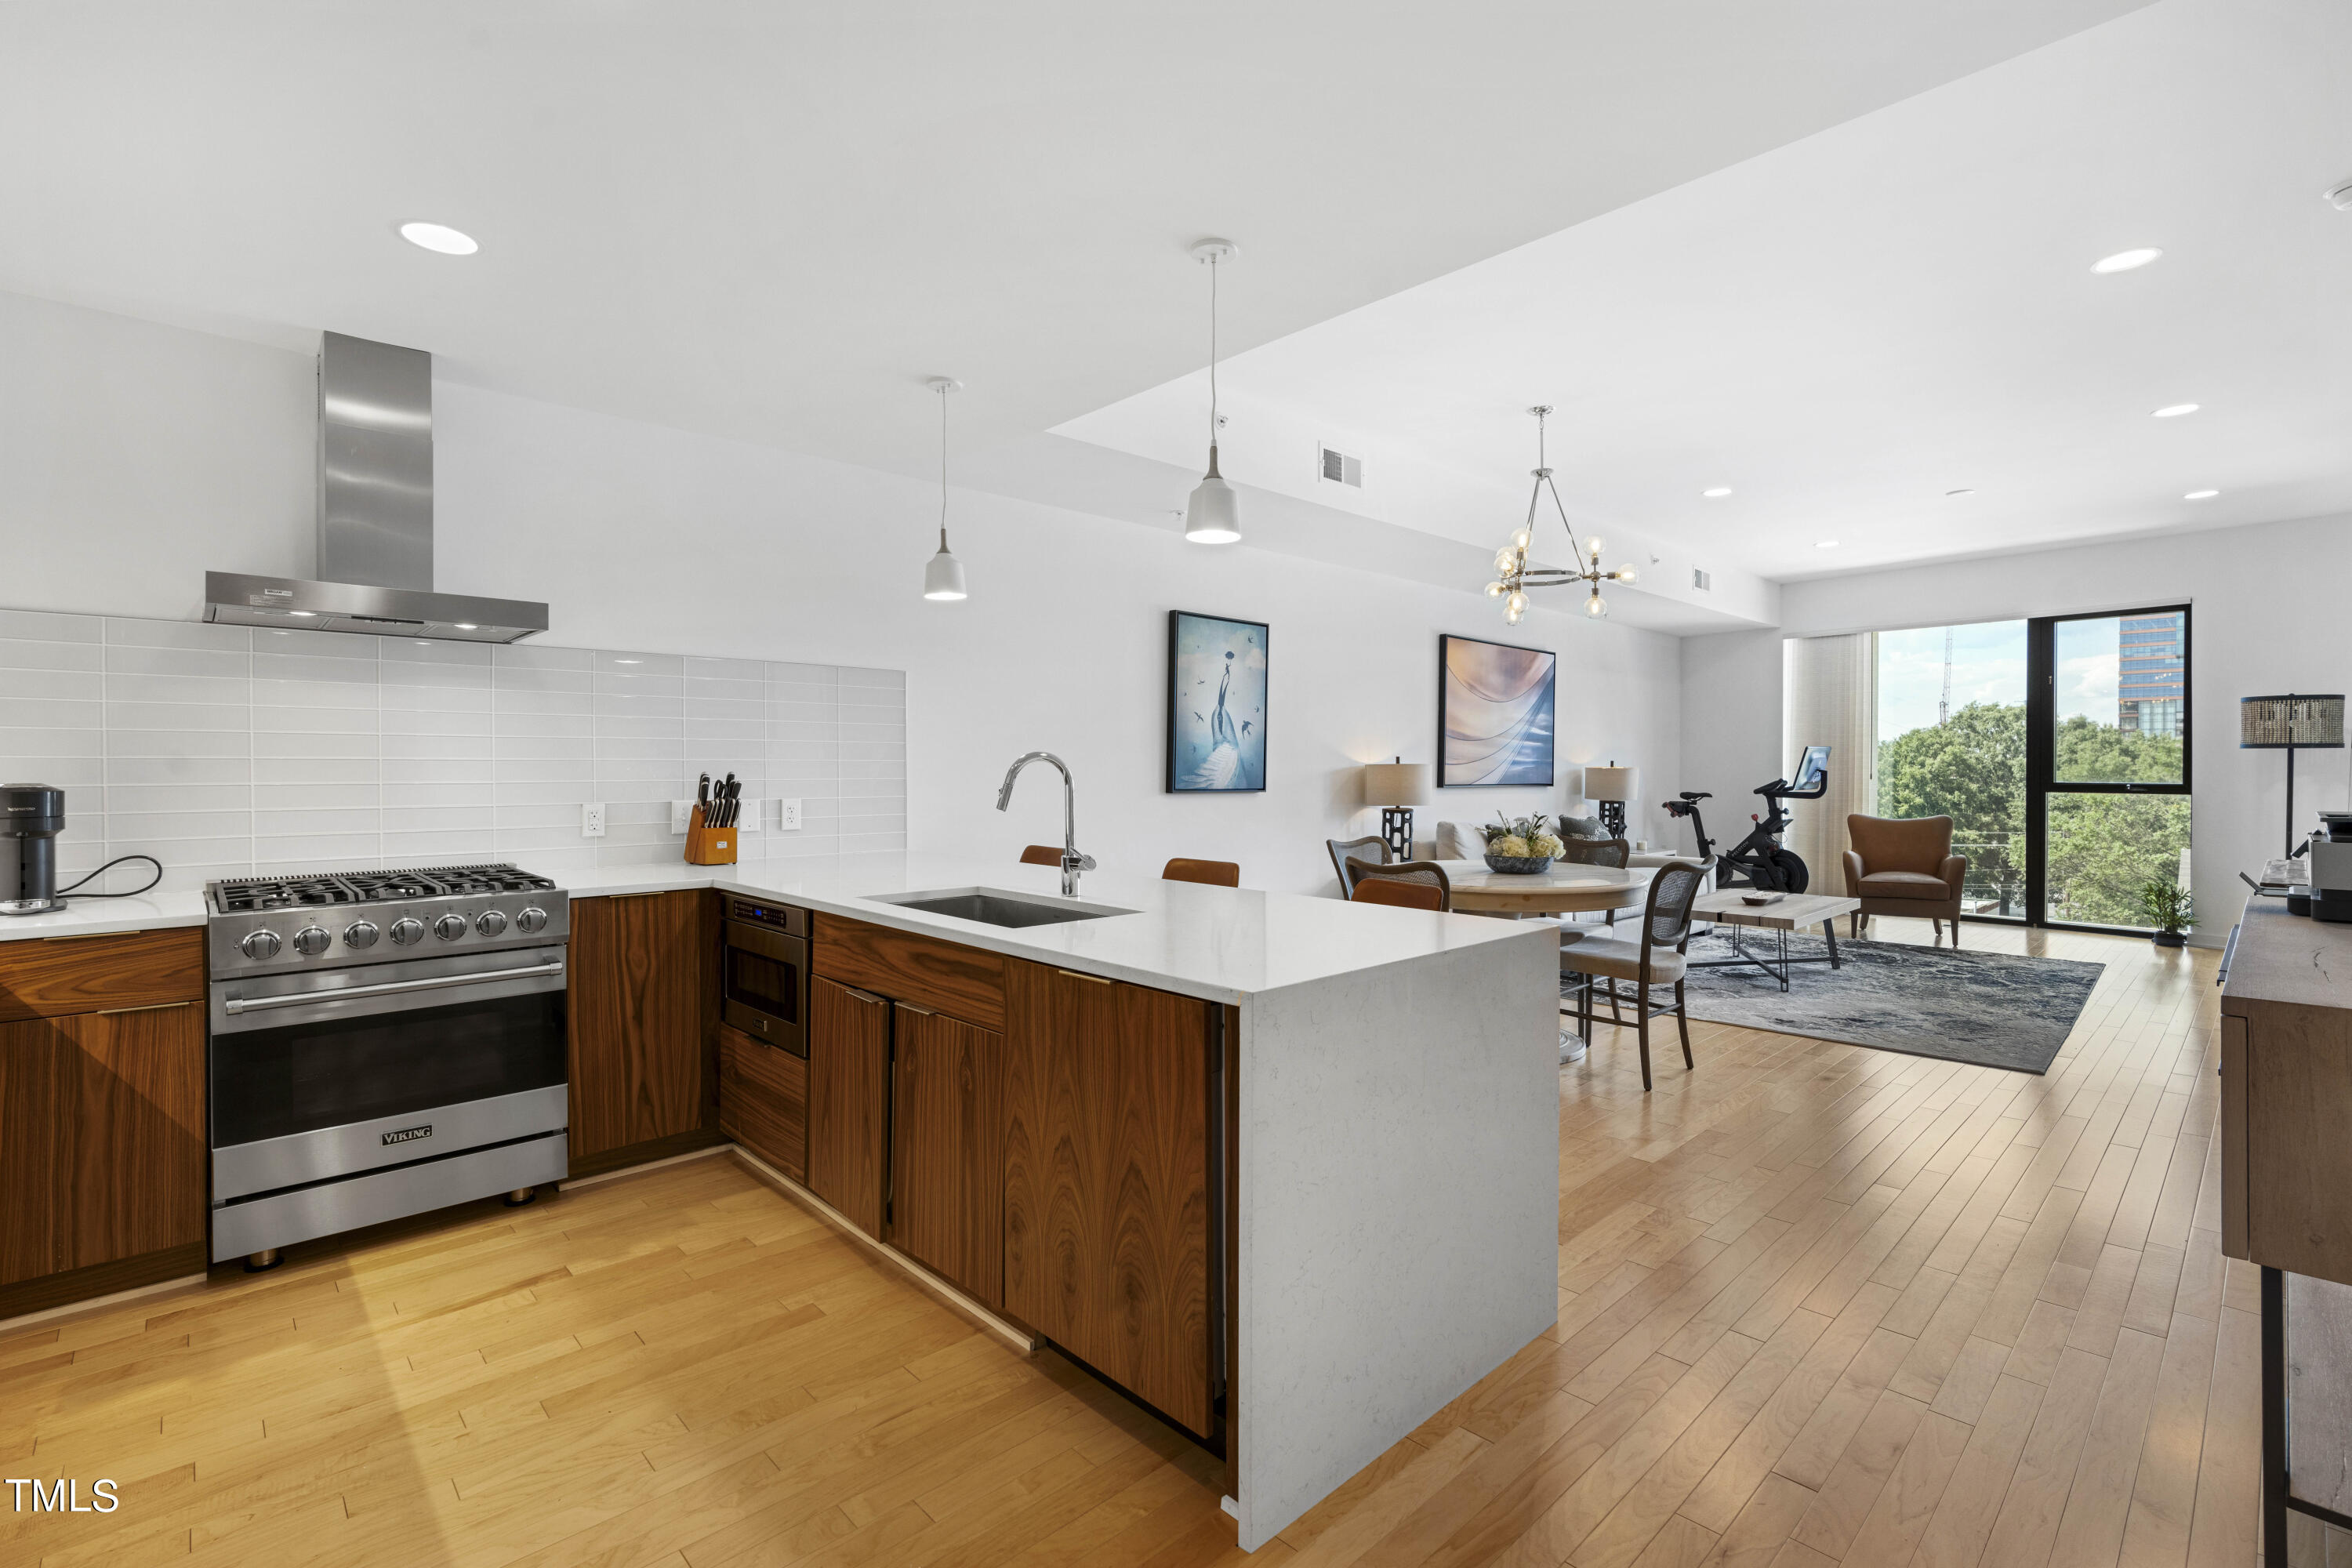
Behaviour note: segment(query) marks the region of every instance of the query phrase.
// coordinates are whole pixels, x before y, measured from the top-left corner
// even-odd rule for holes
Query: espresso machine
[[[2311,835],[2308,847],[2311,917],[2324,921],[2352,922],[2352,813],[2322,812],[2322,827]]]
[[[64,791],[41,784],[9,784],[0,786],[0,916],[35,915],[64,907],[56,887],[56,838],[65,826]]]

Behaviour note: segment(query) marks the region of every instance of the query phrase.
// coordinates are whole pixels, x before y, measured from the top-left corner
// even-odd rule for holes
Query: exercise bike
[[[1803,893],[1811,875],[1802,858],[1779,843],[1790,823],[1785,801],[1818,799],[1826,793],[1829,746],[1807,746],[1793,779],[1777,779],[1753,792],[1768,800],[1769,816],[1750,817],[1754,825],[1747,837],[1715,860],[1717,887],[1750,887],[1762,891]],[[1670,816],[1692,821],[1700,859],[1706,860],[1713,855],[1713,844],[1706,833],[1697,803],[1712,797],[1711,793],[1685,791],[1675,799],[1662,804]]]

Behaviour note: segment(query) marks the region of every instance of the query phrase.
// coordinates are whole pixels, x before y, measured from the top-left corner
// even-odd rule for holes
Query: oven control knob
[[[422,940],[425,933],[425,928],[422,921],[412,917],[405,917],[394,921],[388,933],[395,945],[411,945]]]
[[[435,934],[443,941],[456,941],[464,936],[468,928],[467,922],[463,916],[453,913],[449,913],[437,918],[434,924]]]
[[[381,933],[379,928],[372,921],[359,921],[347,927],[343,933],[343,941],[354,950],[369,948],[376,942]]]
[[[266,929],[257,930],[244,937],[239,943],[239,951],[250,960],[264,961],[276,957],[282,946],[281,939],[275,931]]]
[[[301,929],[295,936],[293,944],[298,953],[304,956],[316,956],[328,951],[333,942],[331,934],[322,927],[312,925]]]
[[[476,928],[481,935],[487,938],[495,938],[503,934],[508,928],[509,919],[503,911],[494,909],[482,913],[476,922]]]
[[[545,929],[550,920],[546,910],[532,905],[521,910],[516,918],[516,927],[521,933],[534,934]]]

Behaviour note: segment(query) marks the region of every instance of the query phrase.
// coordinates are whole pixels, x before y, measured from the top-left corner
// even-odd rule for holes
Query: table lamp
[[[1636,787],[1635,770],[1633,766],[1618,766],[1612,760],[1608,765],[1587,765],[1583,771],[1583,798],[1599,804],[1601,819],[1613,839],[1626,837],[1625,803],[1633,798]]]
[[[1363,785],[1366,803],[1381,805],[1381,836],[1397,861],[1412,859],[1413,805],[1426,803],[1433,782],[1431,763],[1404,763],[1400,756],[1391,763],[1364,764]]]
[[[2294,754],[2297,749],[2341,749],[2345,746],[2344,725],[2346,698],[2344,694],[2287,694],[2243,698],[2241,702],[2241,749],[2282,749],[2286,751],[2285,852],[2290,858],[2296,853],[2294,799]]]

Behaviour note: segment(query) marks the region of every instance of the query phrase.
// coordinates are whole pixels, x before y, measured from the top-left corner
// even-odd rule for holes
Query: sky
[[[1878,734],[1883,742],[1936,723],[1943,679],[1946,627],[1932,627],[1878,633]],[[2119,621],[2109,618],[2060,622],[2053,631],[2060,719],[2080,713],[2109,726],[2117,722]],[[1952,637],[1951,709],[1957,710],[1973,700],[2019,706],[2025,701],[2026,623],[2019,620],[1948,627]]]

